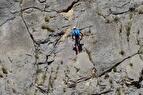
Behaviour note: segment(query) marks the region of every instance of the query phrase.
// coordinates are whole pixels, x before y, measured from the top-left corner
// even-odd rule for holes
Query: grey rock
[[[108,95],[123,94],[135,95],[142,94],[142,90],[141,73],[143,69],[143,52],[142,47],[143,43],[142,20],[142,8],[143,0],[1,0],[0,3],[0,95],[43,95],[47,94],[52,95],[80,95],[103,94]],[[74,49],[74,41],[71,40],[71,32],[73,26],[77,26],[84,35],[83,39],[81,40],[82,48],[82,52],[76,55]],[[137,88],[135,82],[138,82],[141,86]],[[99,75],[103,73],[103,75]]]

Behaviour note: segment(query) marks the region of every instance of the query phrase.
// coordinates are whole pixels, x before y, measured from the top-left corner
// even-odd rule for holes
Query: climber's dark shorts
[[[79,46],[80,44],[80,39],[81,38],[77,37],[75,39],[75,46]]]

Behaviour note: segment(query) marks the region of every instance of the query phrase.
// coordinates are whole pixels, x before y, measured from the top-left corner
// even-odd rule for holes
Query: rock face
[[[142,95],[143,91],[143,28],[143,0],[0,0],[0,95],[71,95],[103,95],[101,94],[110,95]],[[81,40],[82,50],[77,56],[73,50],[74,44],[71,37],[71,31],[73,26],[80,28],[85,37]]]

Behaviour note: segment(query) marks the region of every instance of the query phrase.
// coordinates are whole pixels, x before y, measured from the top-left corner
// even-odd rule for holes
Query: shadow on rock
[[[79,44],[78,49],[79,49],[79,53],[82,52],[83,48],[83,45],[85,44]],[[73,49],[76,53],[77,52],[76,47],[74,45]]]

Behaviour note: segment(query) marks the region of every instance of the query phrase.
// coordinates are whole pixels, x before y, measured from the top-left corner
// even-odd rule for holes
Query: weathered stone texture
[[[143,27],[143,0],[0,0],[0,95],[70,95],[103,95],[101,94],[110,95],[142,95],[143,79]],[[79,27],[84,36],[81,42],[83,51],[80,54],[76,55],[73,49],[74,43],[71,38],[71,31],[73,26]]]

